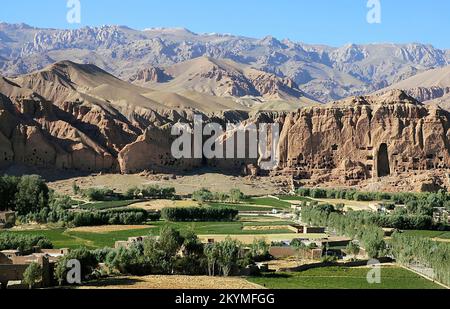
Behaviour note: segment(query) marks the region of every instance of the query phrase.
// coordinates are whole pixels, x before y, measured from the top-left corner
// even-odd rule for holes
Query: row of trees
[[[347,236],[359,240],[365,249],[370,258],[377,258],[386,254],[386,244],[384,240],[384,232],[381,228],[374,224],[360,219],[358,216],[345,215],[340,212],[335,211],[333,205],[318,205],[316,206],[310,206],[302,207],[301,214],[301,218],[303,222],[312,225],[326,226],[333,230],[338,234]]]
[[[157,221],[161,218],[160,213],[156,212],[147,212],[146,210],[138,209],[127,209],[123,208],[106,210],[92,211],[78,211],[76,212],[72,210],[72,200],[68,197],[62,197],[55,194],[51,193],[48,206],[43,208],[36,212],[32,212],[18,217],[19,222],[35,222],[43,224],[50,223],[56,223],[63,224],[66,226],[77,226],[114,225],[120,225],[141,224],[149,220],[152,221]]]
[[[150,217],[148,212],[144,210],[140,209],[117,209],[113,210],[102,211],[88,212],[80,212],[74,213],[72,221],[66,222],[76,227],[85,226],[115,225],[126,225],[141,224],[145,222],[150,219],[155,220],[159,220],[159,213],[155,213]]]
[[[263,240],[256,240],[248,252],[244,251],[241,243],[230,238],[218,243],[203,245],[193,232],[182,233],[170,227],[165,227],[161,229],[159,238],[154,237],[145,239],[143,243],[137,243],[128,248],[123,247],[116,249],[108,248],[91,251],[84,248],[74,250],[59,260],[55,269],[55,277],[61,285],[64,284],[67,273],[67,261],[74,259],[80,260],[82,267],[82,276],[83,280],[95,277],[98,272],[98,266],[101,262],[106,265],[108,274],[115,273],[130,275],[170,275],[174,274],[185,275],[222,275],[227,276],[239,273],[240,269],[252,264],[263,256],[267,256],[269,247]]]
[[[222,222],[235,221],[239,213],[237,209],[224,207],[180,207],[178,208],[163,208],[161,214],[162,218],[168,221],[179,222],[193,222],[197,221],[204,222],[216,222],[224,221]]]
[[[426,267],[432,268],[435,274],[435,279],[448,286],[450,285],[450,248],[449,244],[436,242],[429,239],[404,235],[399,233],[395,233],[389,243],[390,249],[392,254],[398,262],[406,266],[410,266],[417,263]]]
[[[148,186],[140,187],[133,187],[127,190],[124,197],[127,199],[138,199],[142,198],[147,199],[166,199],[170,200],[176,198],[176,192],[175,188],[171,187]]]
[[[347,216],[351,216],[353,219],[366,224],[372,224],[380,227],[401,229],[404,230],[416,229],[423,230],[438,229],[445,228],[445,225],[433,222],[433,209],[426,199],[424,200],[412,200],[406,203],[406,207],[397,207],[390,213],[377,213],[366,211],[349,211]],[[335,209],[339,211],[343,211],[344,205],[336,205]],[[318,202],[311,202],[310,205],[317,206]],[[308,204],[306,201],[302,203],[304,208]],[[321,207],[334,207],[330,205],[321,205]]]
[[[239,189],[231,189],[228,193],[220,192],[211,192],[210,190],[203,188],[203,189],[193,192],[192,199],[196,201],[201,203],[208,202],[224,202],[237,203],[241,202],[247,198]]]
[[[410,202],[415,202],[422,205],[427,205],[427,208],[440,207],[446,207],[450,209],[450,196],[443,189],[436,193],[397,193],[375,192],[362,192],[354,190],[338,189],[324,189],[316,188],[312,189],[308,188],[300,188],[296,190],[296,194],[300,196],[316,198],[324,198],[341,199],[361,201],[390,201],[398,205],[406,205]]]
[[[132,187],[127,190],[125,194],[117,193],[110,189],[106,188],[91,188],[84,190],[80,189],[74,182],[73,188],[73,192],[77,195],[81,195],[91,201],[99,201],[122,200],[147,199],[172,199],[176,198],[176,192],[175,188],[171,187],[163,188],[164,187],[154,186]]]
[[[363,217],[367,217],[366,221],[380,227],[400,229],[401,230],[428,230],[434,228],[433,220],[432,216],[422,215],[395,213],[390,215],[386,214],[375,213],[365,212],[350,212],[349,216],[358,220]]]

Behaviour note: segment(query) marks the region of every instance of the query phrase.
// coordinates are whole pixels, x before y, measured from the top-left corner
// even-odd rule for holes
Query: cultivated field
[[[116,277],[99,280],[86,285],[79,289],[173,289],[177,290],[190,289],[261,289],[262,287],[254,283],[248,281],[242,278],[234,278],[214,277],[198,276],[194,277],[186,276],[147,276],[143,277]]]
[[[440,289],[442,287],[412,272],[405,269],[393,266],[386,266],[381,268],[381,284],[369,284],[367,281],[367,275],[370,268],[365,267],[359,268],[337,267],[329,267],[313,269],[296,273],[281,273],[267,274],[261,277],[255,277],[249,278],[249,281],[256,283],[270,289]]]
[[[146,225],[110,226],[103,226],[72,228],[73,229],[43,227],[41,228],[34,227],[34,229],[12,230],[9,232],[27,235],[41,235],[46,237],[53,243],[56,248],[76,248],[83,246],[92,249],[107,247],[113,247],[115,242],[126,240],[130,237],[135,237],[149,235],[159,235],[160,229],[164,226],[169,226],[181,231],[193,231],[204,238],[224,239],[229,235],[236,237],[246,243],[252,243],[254,238],[266,238],[270,241],[289,240],[300,236],[295,234],[285,227],[292,222],[273,217],[264,216],[266,217],[243,217],[242,221],[228,222],[167,222],[165,221],[153,222]],[[248,230],[244,227],[255,227]],[[271,228],[276,225],[280,228]],[[261,218],[265,219],[260,222]]]
[[[439,242],[445,242],[450,244],[450,231],[440,231],[420,230],[409,230],[404,232],[405,235],[420,237],[428,238]]]
[[[106,233],[123,231],[132,230],[145,230],[149,228],[149,226],[147,225],[110,225],[106,226],[100,226],[86,227],[82,227],[72,228],[65,231],[70,232],[77,232],[96,233],[100,233],[98,234]]]
[[[199,205],[198,203],[194,201],[184,200],[179,201],[165,200],[153,200],[149,201],[143,202],[133,204],[127,207],[132,208],[138,208],[143,209],[149,211],[160,211],[164,208],[187,207],[198,207]]]

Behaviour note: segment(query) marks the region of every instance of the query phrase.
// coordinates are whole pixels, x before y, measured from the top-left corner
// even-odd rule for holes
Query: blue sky
[[[67,7],[67,0],[15,0],[2,2],[0,13],[0,21],[13,23],[24,22],[36,27],[69,28],[110,24],[125,25],[138,29],[153,27],[184,27],[198,33],[212,32],[236,34],[259,38],[270,34],[280,39],[286,38],[309,43],[319,43],[338,46],[348,43],[407,42],[429,43],[441,48],[450,48],[450,41],[448,31],[450,27],[450,0],[380,0],[382,11],[381,24],[368,24],[366,18],[368,11],[367,0],[230,0],[223,1],[215,0],[81,0],[81,25],[71,25],[66,21]]]

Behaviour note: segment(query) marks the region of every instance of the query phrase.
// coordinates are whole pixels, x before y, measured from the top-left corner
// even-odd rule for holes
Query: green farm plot
[[[134,204],[142,202],[141,200],[124,200],[120,201],[109,201],[90,203],[84,204],[80,206],[81,209],[90,210],[104,210],[116,208],[126,207],[131,205]]]
[[[240,221],[243,222],[243,226],[282,226],[286,226],[295,224],[294,222],[290,221],[283,221],[267,222],[263,222],[245,221]]]
[[[118,231],[102,233],[83,232],[69,231],[65,232],[64,234],[72,238],[84,242],[85,246],[91,248],[95,248],[114,247],[115,241],[122,241],[126,240],[130,237],[135,237],[148,235],[153,234],[153,228],[149,228],[147,229],[128,230],[122,231]]]
[[[305,197],[290,195],[279,195],[281,196],[277,196],[280,200],[285,201],[307,201],[309,202],[313,200],[307,197]]]
[[[391,266],[381,268],[381,284],[369,284],[367,281],[367,275],[370,268],[327,267],[312,269],[306,271],[295,273],[284,273],[266,274],[259,277],[252,277],[248,278],[249,281],[271,289],[440,289],[440,286],[414,273],[402,268]]]
[[[91,249],[95,248],[112,247],[116,241],[126,240],[131,237],[150,235],[159,235],[160,229],[164,226],[169,226],[181,231],[193,231],[199,235],[249,235],[254,234],[261,235],[284,234],[293,234],[292,231],[286,229],[268,230],[254,231],[248,230],[244,230],[244,226],[254,225],[255,226],[261,226],[285,225],[278,222],[269,222],[265,223],[248,221],[244,222],[237,221],[233,222],[172,222],[160,221],[151,223],[148,228],[140,229],[135,229],[107,232],[92,232],[61,229],[18,231],[13,231],[9,232],[29,235],[41,235],[46,237],[53,243],[55,248],[76,248],[83,246]]]
[[[66,248],[73,249],[78,248],[82,246],[87,246],[86,241],[82,239],[78,239],[70,236],[65,233],[65,229],[52,229],[48,230],[38,230],[16,231],[9,231],[8,233],[23,235],[36,235],[43,236],[49,239],[53,244],[54,248]]]
[[[235,235],[258,234],[289,234],[294,232],[287,229],[273,230],[250,231],[244,230],[244,223],[242,222],[156,222],[151,225],[158,227],[154,229],[153,228],[152,233],[159,233],[159,228],[163,226],[170,226],[176,229],[183,231],[187,230],[195,232],[198,235]],[[250,222],[246,222],[245,224],[252,225]],[[270,226],[270,224],[265,224],[266,226]]]
[[[75,249],[83,246],[91,249],[107,247],[113,247],[115,242],[121,240],[126,240],[130,237],[149,235],[153,228],[146,229],[142,229],[108,232],[102,233],[82,232],[78,232],[62,229],[41,230],[29,231],[17,231],[9,232],[25,235],[41,235],[47,237],[53,244],[55,248],[64,248]]]
[[[213,202],[208,204],[209,206],[214,207],[221,207],[232,208],[242,212],[270,212],[274,209],[272,207],[253,205],[243,204],[239,204],[219,203],[215,203]]]
[[[253,211],[264,212],[270,212],[274,209],[279,210],[283,210],[290,209],[291,203],[273,198],[267,197],[261,198],[250,198],[245,200],[241,203],[236,204],[230,203],[217,203],[213,202],[209,203],[210,206],[215,207],[228,207],[236,209],[242,212],[249,212]]]
[[[287,209],[291,208],[291,203],[281,200],[275,198],[267,197],[263,197],[261,198],[251,198],[245,201],[245,202],[250,204],[252,205],[267,206],[272,207],[276,209]]]

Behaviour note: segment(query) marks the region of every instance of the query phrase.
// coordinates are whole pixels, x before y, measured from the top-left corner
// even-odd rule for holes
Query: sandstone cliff
[[[313,175],[322,176],[326,180],[336,180],[342,183],[357,182],[365,179],[403,173],[414,170],[446,169],[450,166],[449,147],[450,128],[449,113],[437,107],[425,106],[401,91],[393,91],[380,95],[354,98],[330,104],[322,108],[307,108],[296,113],[289,114],[284,120],[280,143],[281,167],[309,177]]]

